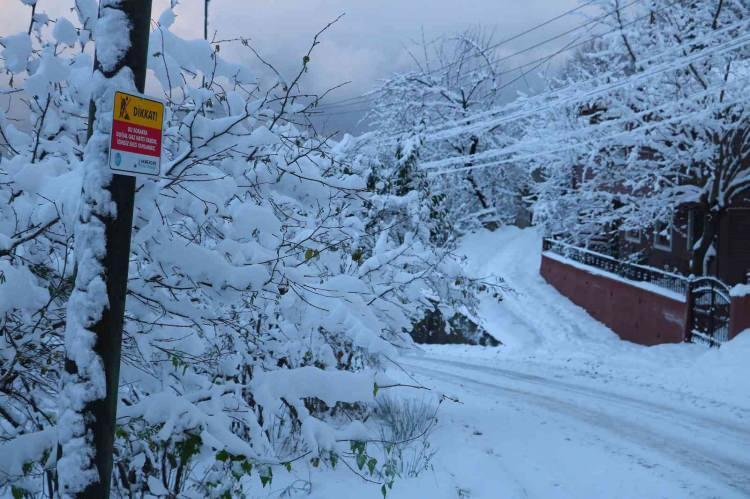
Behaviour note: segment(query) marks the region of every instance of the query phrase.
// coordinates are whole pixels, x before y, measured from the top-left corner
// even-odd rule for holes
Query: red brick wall
[[[750,329],[750,295],[739,297],[733,297],[731,307],[729,333],[729,337],[730,339],[747,329]]]
[[[541,269],[541,274],[550,284],[576,304],[587,310],[591,316],[608,326],[623,339],[644,345],[653,345],[667,343],[678,343],[684,341],[686,306],[685,302],[602,275],[594,274],[543,255]]]

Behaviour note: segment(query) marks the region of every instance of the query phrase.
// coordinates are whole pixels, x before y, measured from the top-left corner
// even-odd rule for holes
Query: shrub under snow
[[[372,477],[387,490],[397,474],[392,459],[377,463],[367,442],[382,440],[376,418],[369,419],[383,379],[383,367],[398,347],[411,344],[406,331],[432,299],[445,291],[445,279],[430,279],[436,269],[456,282],[458,272],[446,254],[436,259],[408,225],[373,223],[377,213],[362,173],[339,162],[340,155],[305,125],[316,100],[303,96],[298,85],[311,60],[305,56],[297,76],[265,86],[245,67],[226,62],[209,42],[180,39],[169,30],[175,13],[166,11],[151,36],[148,68],[167,106],[162,177],[138,180],[121,370],[113,490],[115,496],[240,497],[271,481],[275,470],[342,462]],[[111,173],[98,168],[115,86],[133,90],[128,73],[107,84],[92,74],[92,39],[104,61],[124,51],[114,19],[97,23],[95,2],[78,1],[73,10],[78,20],[51,19],[36,10],[30,32],[2,38],[1,70],[11,79],[2,87],[21,116],[0,116],[0,495],[57,496],[61,478],[74,490],[92,478],[85,435],[76,418],[82,401],[102,396],[87,328],[107,304],[87,299],[103,291],[91,258],[104,249],[96,238],[96,211],[109,209],[102,190]],[[86,145],[86,120],[91,96],[98,100],[98,121],[93,140]],[[65,395],[60,391],[65,357],[92,368],[65,381]],[[58,440],[67,474],[78,467],[80,473],[58,477]]]

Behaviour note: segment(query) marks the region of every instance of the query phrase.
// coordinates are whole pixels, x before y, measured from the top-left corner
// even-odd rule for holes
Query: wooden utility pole
[[[90,402],[84,409],[86,424],[93,435],[95,450],[95,462],[100,478],[99,482],[90,484],[78,497],[82,499],[105,499],[109,497],[113,463],[113,450],[118,394],[122,336],[127,288],[135,188],[135,177],[115,174],[108,188],[112,200],[116,206],[116,217],[109,217],[103,220],[106,232],[106,255],[103,261],[109,306],[104,311],[99,321],[91,328],[97,338],[94,350],[102,359],[106,380],[106,398]],[[132,71],[136,88],[143,94],[145,85],[152,0],[122,0],[120,5],[108,7],[120,9],[130,21],[130,48],[114,68],[106,72],[96,59],[94,70],[99,71],[107,78],[112,78],[126,66]],[[90,105],[88,134],[91,138],[96,114],[94,102]],[[109,168],[105,163],[100,168]]]
[[[208,40],[208,30],[209,10],[209,6],[210,0],[204,0],[204,40]]]

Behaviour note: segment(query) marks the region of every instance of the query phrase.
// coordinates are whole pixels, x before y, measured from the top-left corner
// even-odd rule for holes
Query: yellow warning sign
[[[113,118],[110,142],[109,164],[111,169],[124,174],[151,175],[158,176],[160,171],[162,148],[162,135],[164,112],[164,103],[119,91],[115,93],[113,107]]]
[[[160,102],[121,92],[116,92],[114,106],[114,120],[128,123],[140,126],[161,130],[163,122],[164,105]]]

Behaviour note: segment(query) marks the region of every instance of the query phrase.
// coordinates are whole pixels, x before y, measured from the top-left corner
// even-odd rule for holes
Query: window
[[[625,240],[629,242],[636,243],[641,243],[641,238],[642,234],[640,229],[636,230],[631,230],[625,231]]]
[[[654,247],[661,250],[670,251],[672,250],[672,228],[671,224],[660,222],[654,223]]]

